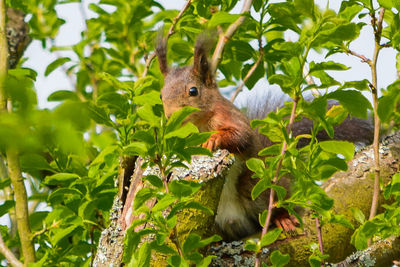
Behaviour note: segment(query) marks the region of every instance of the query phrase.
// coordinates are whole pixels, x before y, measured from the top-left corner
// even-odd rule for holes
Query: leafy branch
[[[270,191],[268,209],[267,217],[264,225],[262,231],[260,240],[264,239],[263,238],[267,233],[271,220],[272,215],[272,211],[274,204],[275,192],[271,187]],[[282,146],[282,148],[280,154],[280,159],[278,163],[274,178],[273,177],[272,184],[276,184],[278,180],[279,175],[287,148],[287,144],[286,140],[284,140]],[[301,98],[297,97],[293,100],[293,104],[289,121],[287,128],[288,133],[290,133],[296,116],[296,111],[297,105],[300,99]],[[260,251],[258,252],[257,252],[255,265],[256,267],[260,267],[261,265],[261,251]]]

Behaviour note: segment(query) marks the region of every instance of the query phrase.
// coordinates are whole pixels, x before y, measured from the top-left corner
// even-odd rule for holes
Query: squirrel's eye
[[[195,87],[191,87],[189,90],[189,96],[197,96],[198,94],[198,89]]]

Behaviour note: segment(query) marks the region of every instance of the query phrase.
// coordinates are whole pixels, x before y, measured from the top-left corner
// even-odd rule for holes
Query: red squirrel
[[[244,163],[249,158],[256,157],[259,150],[264,147],[271,144],[250,127],[248,118],[228,100],[220,94],[217,83],[211,72],[208,57],[210,41],[202,38],[198,38],[194,52],[193,65],[179,68],[169,67],[167,61],[167,43],[165,38],[159,38],[156,50],[160,68],[164,78],[164,85],[161,92],[161,96],[167,118],[174,112],[185,106],[197,107],[201,110],[189,116],[188,120],[195,124],[200,131],[215,131],[203,146],[213,151],[218,148],[225,149],[234,154],[238,162],[233,168],[237,169],[227,176],[221,196],[216,218],[216,223],[225,240],[237,240],[257,232],[260,228],[257,216],[268,207],[268,190],[253,201],[251,197],[251,190],[258,180],[251,178],[252,173],[248,170]],[[280,227],[289,232],[295,229],[296,221],[286,213],[286,216],[275,216],[274,221]],[[304,123],[295,123],[293,130],[294,134],[310,130],[312,122],[304,119]],[[288,189],[290,186],[287,180],[283,179],[280,183]],[[353,123],[346,123],[348,128]]]

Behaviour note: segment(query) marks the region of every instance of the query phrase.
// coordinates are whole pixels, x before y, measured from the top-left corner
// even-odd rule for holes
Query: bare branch
[[[23,263],[22,263],[17,259],[13,253],[6,245],[3,240],[1,234],[0,237],[0,253],[5,257],[9,264],[16,267],[23,267]]]
[[[173,20],[173,22],[170,28],[166,37],[167,40],[171,35],[173,35],[175,32],[175,27],[180,18],[182,17],[184,13],[188,8],[191,5],[191,1],[193,0],[188,0],[179,13]],[[145,68],[141,76],[141,77],[145,77],[147,74],[151,63],[156,56],[156,54],[154,51],[146,58]]]
[[[232,96],[231,97],[230,101],[233,103],[238,94],[242,91],[244,86],[247,81],[255,71],[258,66],[262,60],[262,57],[261,54],[255,63],[248,72],[245,77],[236,89]]]
[[[375,48],[372,63],[371,61],[372,86],[371,88],[373,101],[374,111],[374,139],[373,143],[374,153],[374,190],[369,219],[372,219],[376,215],[378,207],[379,194],[380,188],[380,160],[379,155],[380,121],[377,110],[378,106],[378,94],[377,90],[378,86],[377,81],[377,62],[380,51],[382,47],[380,44],[382,30],[382,26],[385,9],[381,7],[375,33]]]
[[[356,53],[356,52],[349,49],[347,49],[346,52],[348,54],[350,54],[356,57],[360,58],[363,63],[366,63],[370,65],[371,64],[371,60],[366,57],[363,55]]]
[[[243,5],[241,12],[242,15],[233,23],[229,26],[225,33],[226,34],[220,34],[219,40],[212,57],[211,64],[211,73],[215,73],[218,65],[221,60],[223,52],[225,45],[230,39],[246,18],[245,13],[249,12],[253,1],[251,0],[246,0]]]

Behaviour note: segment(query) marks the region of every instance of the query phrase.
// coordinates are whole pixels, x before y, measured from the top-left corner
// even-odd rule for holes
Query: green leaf
[[[14,207],[15,203],[15,201],[13,200],[5,200],[0,206],[0,217],[1,217],[6,214],[9,213],[9,210]]]
[[[251,59],[255,53],[254,50],[248,42],[240,41],[232,41],[227,44],[229,44],[228,48],[232,51],[234,58],[234,60],[240,61],[242,62]]]
[[[140,208],[142,206],[149,200],[154,197],[155,197],[155,195],[154,191],[147,187],[143,187],[145,188],[140,189],[136,195],[134,200],[133,203],[133,209],[136,210]]]
[[[140,246],[138,256],[138,258],[135,265],[132,266],[150,266],[151,252],[151,247],[149,243],[145,242]]]
[[[122,82],[115,78],[114,76],[110,74],[105,72],[102,72],[97,74],[98,78],[106,82],[110,85],[116,89],[122,89],[125,91],[130,91],[132,88],[133,87],[129,84],[125,82]]]
[[[350,69],[350,68],[343,64],[334,62],[332,61],[323,62],[319,63],[314,63],[313,61],[311,62],[310,63],[310,68],[309,72],[310,74],[316,71],[325,70],[338,70],[336,71],[346,70]]]
[[[290,258],[289,254],[283,254],[278,250],[276,250],[272,252],[270,256],[270,260],[274,267],[281,267],[287,265],[289,262]]]
[[[142,119],[148,123],[149,123],[150,126],[155,127],[160,127],[161,119],[162,118],[158,116],[154,113],[152,105],[146,104],[145,105],[137,109],[137,113],[141,119]]]
[[[63,57],[55,60],[47,66],[46,70],[45,71],[45,76],[47,76],[52,72],[58,67],[72,60],[68,57]]]
[[[277,240],[280,235],[282,231],[283,230],[279,228],[275,228],[275,229],[269,231],[262,237],[261,242],[261,247],[264,247],[273,243]]]
[[[92,103],[88,102],[88,109],[90,117],[96,122],[100,124],[103,124],[107,126],[113,127],[113,123],[110,118],[103,109],[97,106]]]
[[[65,199],[69,199],[67,200],[70,201],[74,199],[82,199],[83,196],[81,192],[78,190],[74,188],[62,188],[54,190],[52,193],[50,193],[48,197],[48,201],[52,203],[53,205],[65,201]]]
[[[350,209],[352,212],[355,219],[361,224],[363,224],[365,221],[365,216],[361,210],[357,208],[350,208]]]
[[[247,239],[245,244],[244,249],[249,251],[256,252],[259,250],[259,247],[257,243],[252,239]]]
[[[378,0],[378,2],[380,5],[380,6],[390,10],[394,7],[394,3],[398,1],[396,0]]]
[[[142,106],[147,104],[151,106],[153,106],[157,104],[161,105],[162,103],[161,99],[160,98],[160,93],[161,92],[152,90],[148,93],[141,95],[133,97],[133,103],[134,103],[138,105],[142,105]]]
[[[186,239],[183,245],[183,253],[186,254],[198,248],[198,245],[201,239],[201,236],[197,235],[199,234],[191,233]]]
[[[285,198],[287,193],[286,189],[282,186],[277,185],[273,184],[271,187],[276,193],[279,201],[283,201]]]
[[[177,199],[176,197],[170,194],[168,195],[166,195],[160,200],[152,207],[152,212],[162,211],[163,210],[172,205]]]
[[[20,156],[20,164],[23,171],[36,170],[46,170],[52,172],[56,172],[42,155],[30,153],[27,153]]]
[[[260,178],[262,178],[263,174],[264,174],[265,166],[264,162],[260,159],[256,158],[250,158],[250,159],[246,161],[246,165],[248,168],[250,170],[256,173],[259,177]]]
[[[141,142],[131,142],[128,146],[124,147],[124,154],[131,155],[135,155],[146,156],[148,152],[148,150],[146,144]]]
[[[354,144],[346,141],[340,141],[333,140],[329,141],[325,141],[319,142],[319,146],[325,151],[336,154],[340,154],[344,156],[346,160],[350,160],[353,158],[354,154],[355,148]]]
[[[185,204],[184,208],[187,209],[193,209],[200,210],[208,214],[213,214],[213,211],[200,203],[195,201],[188,202],[190,203]]]
[[[165,139],[174,138],[172,137],[184,138],[188,137],[190,134],[197,133],[199,132],[197,128],[193,123],[189,122],[176,130],[169,132],[165,135]]]
[[[338,16],[339,15],[342,18],[346,19],[347,21],[351,21],[363,8],[360,4],[352,2],[343,1],[342,0],[341,5]]]
[[[271,182],[269,180],[265,179],[260,179],[257,183],[252,189],[251,194],[252,199],[254,200],[262,193],[266,190],[266,189],[271,188]]]
[[[68,227],[64,229],[57,230],[55,235],[50,238],[52,244],[55,246],[64,238],[70,235],[73,231],[79,227],[78,223]]]
[[[390,119],[396,106],[399,102],[400,98],[400,93],[399,95],[400,90],[394,90],[392,91],[391,91],[386,95],[379,98],[378,109],[378,113],[379,117],[382,121],[383,122],[388,122]]]
[[[123,95],[118,93],[112,92],[108,92],[100,95],[97,99],[97,104],[100,106],[104,106],[110,109],[111,113],[115,113],[118,115],[122,115],[119,117],[125,117],[128,112],[129,106],[128,99]]]
[[[223,24],[230,24],[235,21],[240,17],[240,14],[230,14],[226,12],[220,11],[213,15],[209,22],[208,23],[208,27],[213,28]]]
[[[366,97],[361,94],[361,92],[353,90],[338,90],[328,94],[328,98],[335,99],[339,101],[341,105],[349,111],[349,113],[357,117],[366,119],[367,117],[367,110],[372,108],[371,104]]]
[[[78,98],[75,92],[67,90],[59,90],[57,91],[52,93],[47,99],[49,101],[62,101],[70,99],[71,100],[78,100]]]
[[[337,215],[333,214],[330,221],[332,223],[338,224],[346,227],[350,229],[354,230],[354,227],[348,219],[343,215]]]
[[[281,149],[281,144],[276,144],[269,146],[259,151],[258,155],[262,157],[274,155],[278,155],[280,153]]]
[[[369,81],[366,79],[359,81],[353,81],[345,82],[339,89],[339,90],[348,88],[352,88],[356,89],[360,91],[368,91],[369,89]]]
[[[210,265],[212,261],[212,259],[216,258],[216,256],[212,255],[210,255],[206,257],[202,260],[203,261],[195,266],[202,267],[206,267],[210,266]]]
[[[268,213],[268,209],[264,210],[260,215],[259,213],[259,222],[262,227],[264,227]]]
[[[297,11],[306,16],[312,18],[314,18],[314,0],[295,0],[294,3],[294,5]]]
[[[167,122],[166,127],[165,133],[167,134],[179,128],[182,123],[186,118],[186,117],[195,112],[199,111],[199,109],[194,107],[186,106],[181,109],[173,113],[169,118]]]
[[[196,192],[201,188],[202,184],[194,182],[192,182],[184,180],[174,180],[168,184],[169,189],[171,193],[180,198],[184,197],[189,196]]]
[[[319,257],[315,255],[311,255],[309,258],[309,263],[311,267],[320,267],[322,262],[321,261],[320,257]]]
[[[71,173],[59,173],[49,176],[46,177],[44,183],[48,185],[67,185],[80,178],[77,174]]]
[[[162,181],[158,176],[152,175],[148,175],[144,177],[143,180],[147,180],[148,181],[154,186],[161,189],[162,187],[163,189],[164,185]]]

